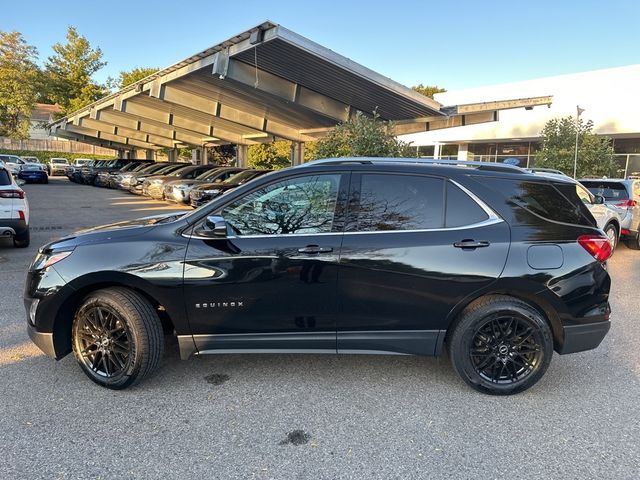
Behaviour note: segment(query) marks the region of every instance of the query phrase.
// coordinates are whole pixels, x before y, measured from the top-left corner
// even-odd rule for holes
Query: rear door
[[[501,274],[506,261],[510,237],[508,225],[462,187],[449,180],[433,176],[369,173],[360,175],[353,173],[348,220],[342,247],[338,286],[338,352],[388,352],[433,355],[448,323],[447,317],[455,305],[478,290],[488,286]]]

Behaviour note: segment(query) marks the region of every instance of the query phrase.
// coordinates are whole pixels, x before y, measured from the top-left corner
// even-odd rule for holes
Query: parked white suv
[[[16,182],[8,169],[4,166],[0,166],[0,237],[11,237],[15,247],[22,248],[28,247],[30,242],[29,223],[29,205],[25,193]]]
[[[58,174],[65,174],[65,170],[69,165],[68,159],[63,158],[50,158],[50,161],[48,165],[48,173],[50,176],[54,176]]]
[[[17,175],[21,168],[26,162],[20,157],[15,155],[8,155],[2,154],[0,156],[0,160],[2,160],[5,166],[13,175]]]

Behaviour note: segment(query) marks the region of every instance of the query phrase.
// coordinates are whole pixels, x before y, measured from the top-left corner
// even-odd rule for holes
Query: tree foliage
[[[26,42],[19,32],[0,32],[0,135],[16,139],[28,138],[28,133],[31,114],[37,100],[40,81],[40,71],[36,64],[37,56],[37,49]]]
[[[291,141],[277,141],[272,143],[267,143],[249,146],[248,151],[248,163],[252,168],[271,169],[279,169],[290,166],[291,148]]]
[[[413,86],[412,89],[421,94],[428,97],[433,99],[433,96],[438,93],[442,93],[447,91],[446,89],[435,86],[431,86],[420,84],[419,85]]]
[[[367,116],[358,111],[353,117],[337,126],[324,138],[318,141],[314,158],[353,157],[390,157],[413,156],[408,144],[397,139],[394,133],[394,126],[392,122],[380,120],[378,112],[374,112],[372,116]]]
[[[542,131],[542,145],[536,156],[536,166],[538,167],[558,169],[569,175],[573,175],[575,153],[576,131],[576,122],[572,116],[548,120]],[[592,133],[594,123],[590,120],[584,123],[581,118],[577,124],[578,138],[578,148],[577,177],[592,176],[607,176],[615,174],[615,165],[613,161],[613,149],[609,138]]]
[[[159,68],[151,67],[136,67],[128,71],[121,71],[117,79],[112,78],[110,77],[107,81],[107,85],[110,90],[119,90],[159,71]]]
[[[45,64],[45,70],[47,81],[47,87],[49,100],[60,105],[63,109],[65,115],[97,100],[107,93],[105,87],[96,83],[91,77],[107,63],[102,61],[102,52],[100,48],[92,48],[88,40],[77,32],[76,27],[70,26],[67,32],[65,44],[57,43],[53,45],[54,55],[50,56]]]

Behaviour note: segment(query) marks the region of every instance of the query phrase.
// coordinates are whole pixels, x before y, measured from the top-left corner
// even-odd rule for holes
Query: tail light
[[[625,208],[632,208],[636,206],[637,204],[638,203],[634,200],[630,199],[615,204],[615,206]]]
[[[578,237],[577,242],[590,254],[599,262],[604,262],[613,254],[612,247],[607,237],[599,235],[583,235]]]
[[[24,221],[25,219],[26,221],[25,212],[21,210],[18,210],[19,219]]]
[[[623,229],[625,228],[621,229],[621,235],[625,236],[629,236],[630,234],[630,230],[628,229]]]
[[[17,190],[0,190],[0,198],[13,198],[24,199],[24,191],[20,189],[15,189]]]

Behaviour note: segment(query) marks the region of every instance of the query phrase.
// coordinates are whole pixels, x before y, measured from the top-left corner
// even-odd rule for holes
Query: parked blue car
[[[48,183],[48,175],[41,165],[37,164],[24,164],[20,170],[17,175],[17,178],[23,180],[28,183]]]

